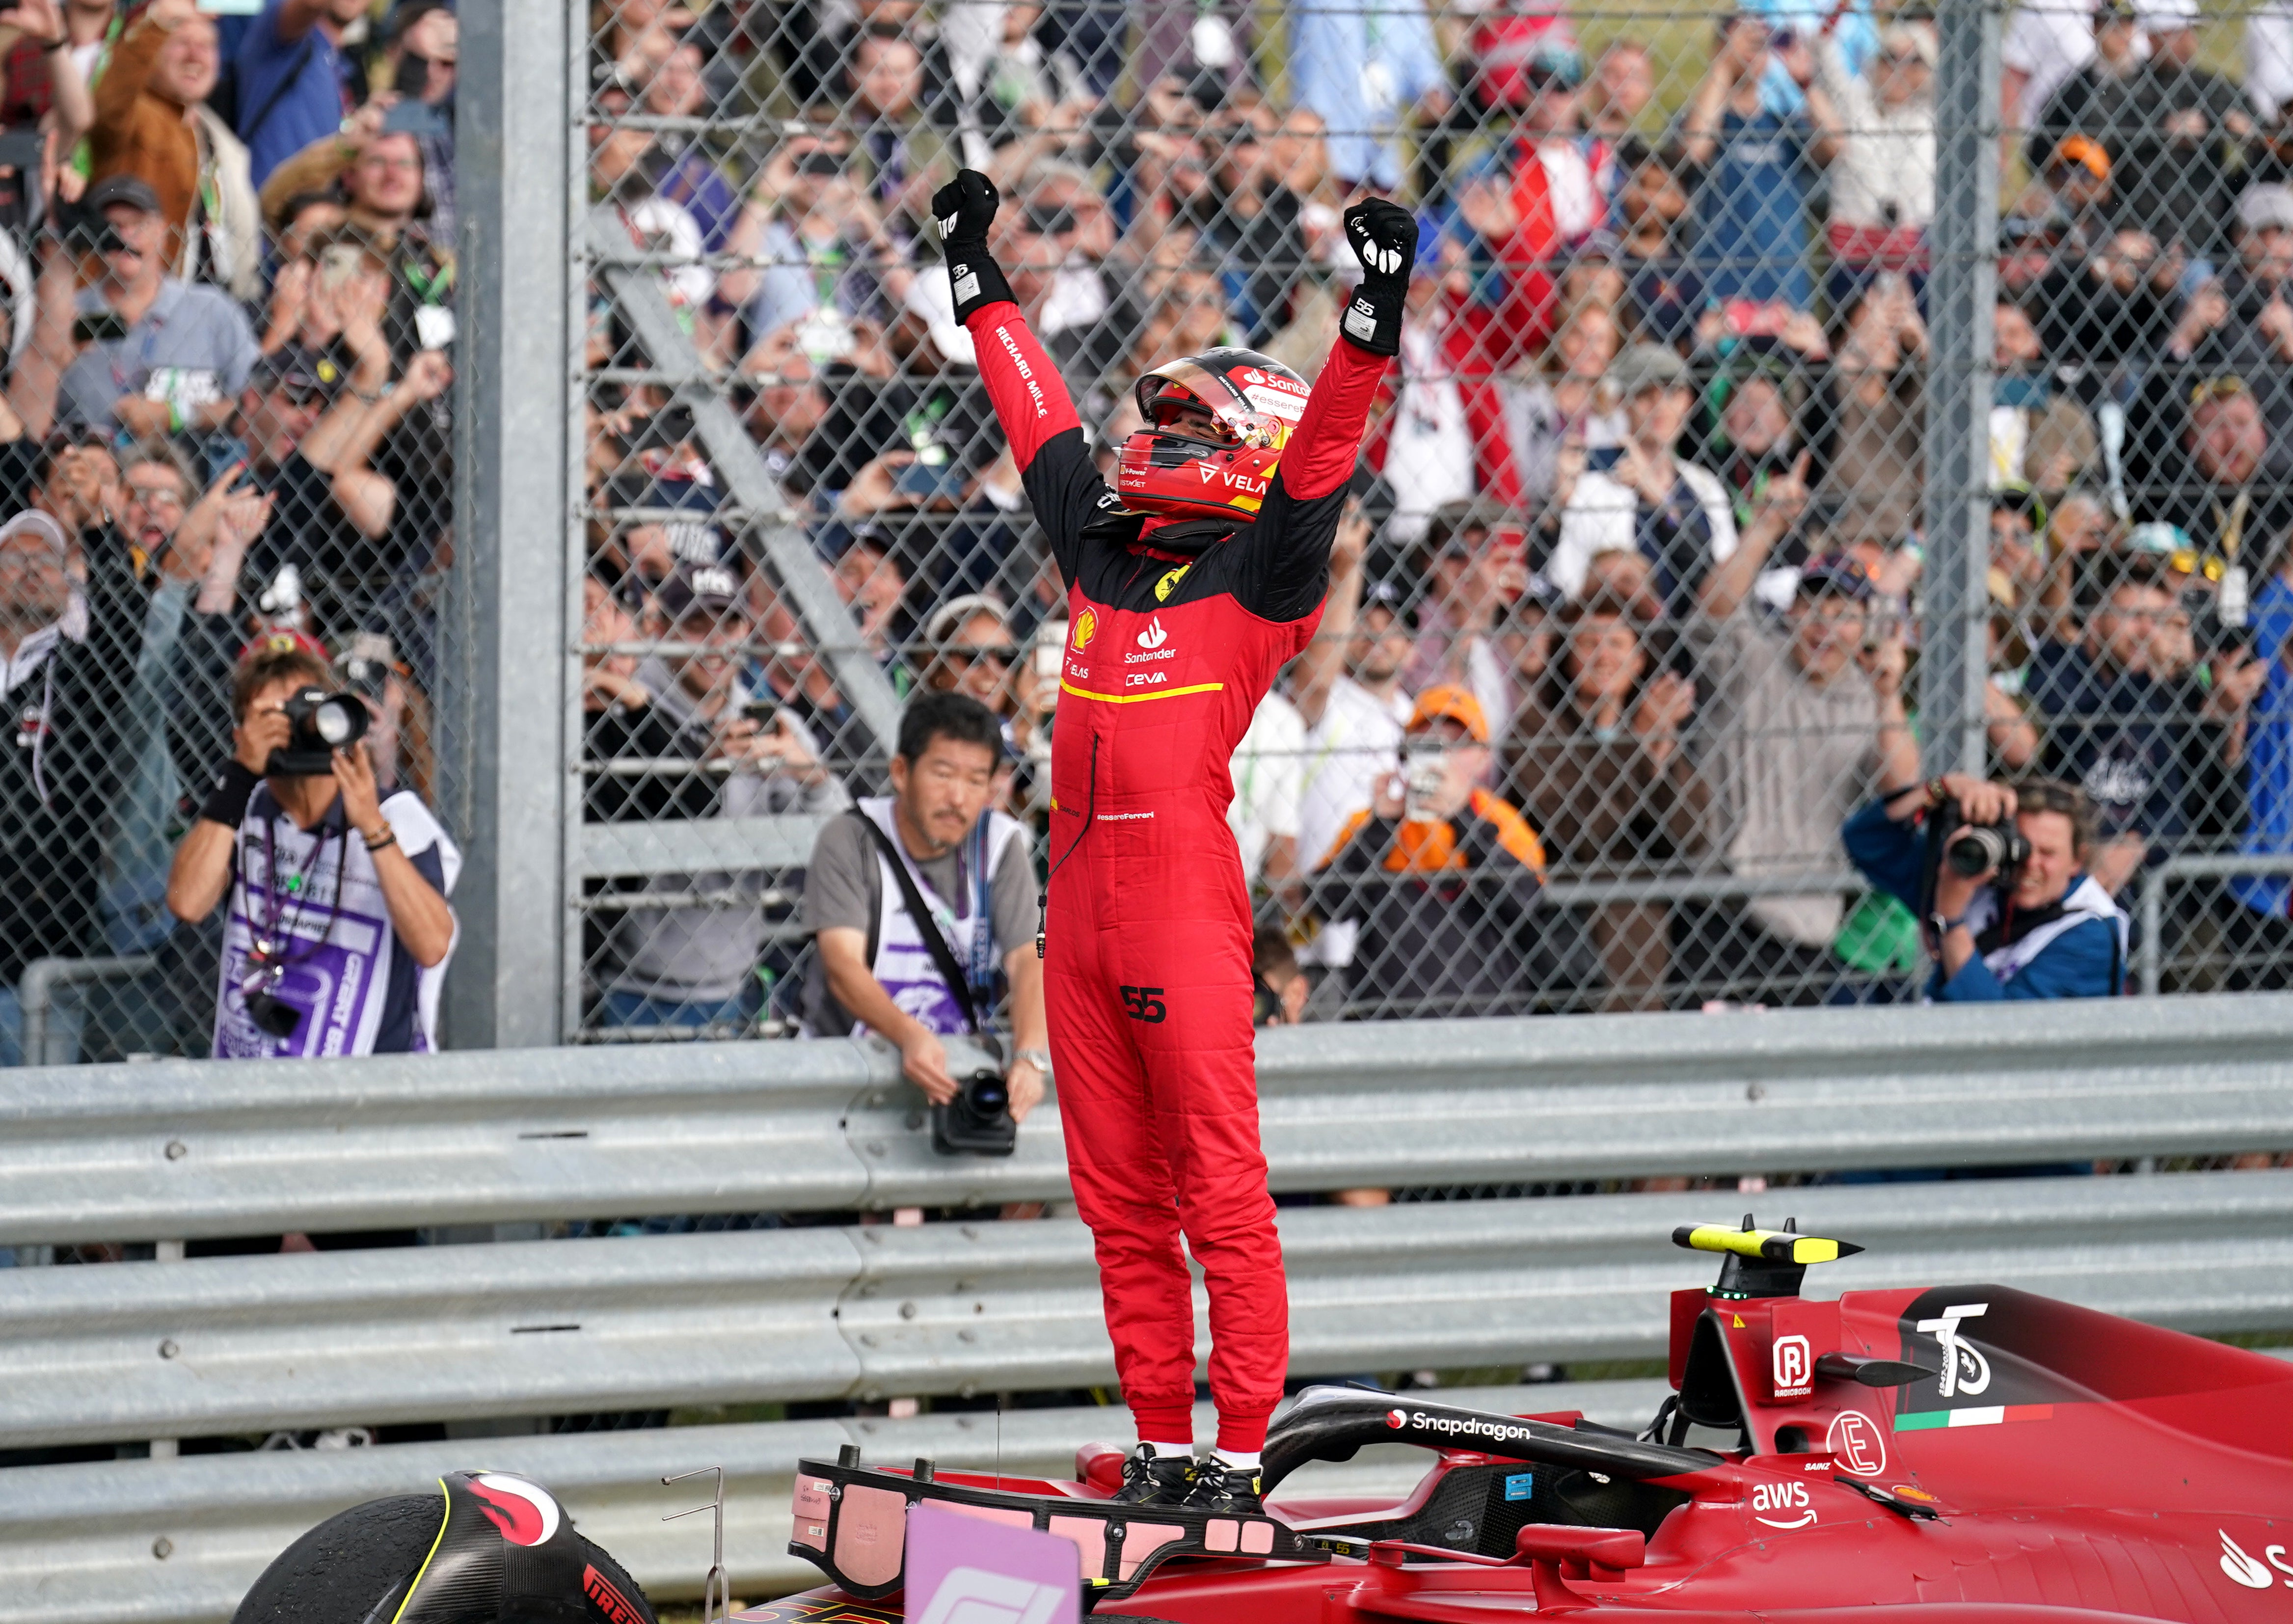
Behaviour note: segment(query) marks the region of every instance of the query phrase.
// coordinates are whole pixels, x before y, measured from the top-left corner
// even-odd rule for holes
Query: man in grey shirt
[[[1754,877],[1835,868],[1843,861],[1838,828],[1881,784],[1918,782],[1918,760],[1900,689],[1904,662],[1901,627],[1887,625],[1870,639],[1873,586],[1862,564],[1841,554],[1815,558],[1801,572],[1790,606],[1778,625],[1748,600],[1771,547],[1788,525],[1754,522],[1735,554],[1706,579],[1689,636],[1712,690],[1701,767],[1712,785],[1722,824],[1714,842],[1736,875]],[[1753,897],[1740,905],[1693,910],[1680,963],[1692,979],[1752,980],[1743,993],[1790,1002],[1826,1002],[1837,995],[1841,981],[1831,946],[1843,917],[1843,893],[1827,890]],[[1801,497],[1795,477],[1780,498],[1795,510]]]
[[[849,803],[843,789],[820,764],[816,743],[785,710],[767,724],[744,714],[737,654],[753,635],[743,581],[731,566],[680,563],[657,591],[652,629],[685,646],[686,652],[648,659],[636,671],[634,692],[649,696],[649,704],[618,727],[592,726],[592,753],[649,766],[629,812],[652,818],[740,818],[832,813]],[[664,897],[662,905],[629,905],[610,932],[611,965],[604,978],[604,1023],[616,1027],[741,1027],[746,1021],[743,1001],[763,944],[766,870],[652,875],[641,894]],[[693,892],[709,895],[706,904],[685,900]]]
[[[241,386],[260,354],[255,337],[240,305],[218,288],[181,281],[164,273],[167,225],[151,186],[133,174],[109,177],[92,189],[86,203],[107,222],[100,249],[104,274],[77,297],[79,329],[93,336],[61,378],[60,420],[87,424],[109,434],[124,428],[139,440],[210,432],[227,425]]]
[[[1015,1120],[1040,1100],[1049,1068],[1041,965],[1035,948],[1039,892],[1025,827],[987,807],[1001,752],[1000,726],[993,712],[967,694],[947,692],[919,694],[903,715],[888,799],[863,799],[855,814],[830,821],[818,838],[806,873],[803,920],[817,947],[806,990],[806,1025],[816,1035],[843,1034],[864,1025],[900,1048],[904,1073],[939,1104],[956,1093],[941,1037],[985,1029],[995,1018],[999,978],[1007,991],[1011,1047],[1005,1076]],[[915,919],[890,865],[897,857],[931,917]],[[966,986],[952,990],[923,932],[935,931]]]

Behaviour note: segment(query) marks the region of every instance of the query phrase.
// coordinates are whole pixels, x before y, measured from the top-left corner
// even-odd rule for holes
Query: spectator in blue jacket
[[[1886,793],[1850,817],[1841,832],[1850,858],[1872,883],[1914,910],[1927,909],[1923,935],[1937,962],[1925,991],[1933,1003],[1965,1003],[2117,995],[2123,988],[2129,921],[2103,888],[2082,869],[2094,836],[2092,812],[2082,792],[2058,781],[2036,779],[2013,786],[1949,774],[1927,784],[1914,784]],[[1947,862],[1936,864],[1931,897],[1926,896],[1930,823],[1936,809],[1954,801],[1958,811],[1947,840],[1955,842],[1978,826],[2013,821],[2030,847],[2028,857],[2011,873],[1960,874]]]

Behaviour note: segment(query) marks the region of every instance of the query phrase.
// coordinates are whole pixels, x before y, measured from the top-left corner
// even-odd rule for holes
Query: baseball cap
[[[1656,387],[1688,387],[1689,369],[1676,352],[1662,345],[1641,343],[1629,345],[1611,364],[1608,376],[1625,398]]]
[[[1572,90],[1581,85],[1585,76],[1583,55],[1574,47],[1548,41],[1539,45],[1523,69],[1523,79],[1532,90],[1551,87]]]
[[[265,629],[241,646],[235,659],[241,663],[259,654],[299,652],[328,663],[329,657],[324,646],[309,634],[297,629],[284,627],[273,627]]]
[[[331,398],[345,379],[339,365],[331,359],[299,345],[291,344],[259,360],[248,374],[246,387],[260,395],[281,392],[298,405]]]
[[[2133,552],[2167,556],[2192,549],[2187,532],[2181,525],[2154,521],[2133,524],[2126,537],[2126,547]]]
[[[1488,743],[1489,731],[1485,710],[1477,697],[1466,688],[1454,685],[1437,685],[1420,693],[1408,727],[1412,733],[1444,718],[1462,726],[1475,743]]]
[[[99,213],[114,205],[131,207],[143,213],[155,214],[161,212],[161,205],[153,187],[139,175],[132,173],[120,173],[107,177],[94,184],[84,197],[82,206],[87,212]]]
[[[665,615],[672,621],[704,615],[717,619],[728,613],[747,613],[747,602],[739,573],[728,565],[680,561],[656,589],[655,597]]]
[[[36,509],[27,509],[0,525],[0,545],[21,535],[29,534],[44,541],[59,560],[69,559],[69,542],[61,524],[47,513]]]
[[[1389,581],[1376,581],[1365,586],[1360,607],[1363,613],[1375,607],[1388,612],[1398,624],[1414,633],[1419,628],[1415,608],[1399,587]]]
[[[2084,167],[2097,180],[2109,180],[2112,167],[2107,151],[2099,142],[2083,134],[2072,134],[2060,142],[2054,150],[2052,162],[2055,165],[2077,164]]]
[[[2293,229],[2293,189],[2278,183],[2263,183],[2248,188],[2240,198],[2237,210],[2239,222],[2245,229],[2256,231],[2273,228]]]
[[[1828,553],[1809,561],[1803,569],[1795,593],[1800,597],[1843,596],[1859,601],[1868,600],[1873,590],[1870,576],[1860,561],[1843,553]]]

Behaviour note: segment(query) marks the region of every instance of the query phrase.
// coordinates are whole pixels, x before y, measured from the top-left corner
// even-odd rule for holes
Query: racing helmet
[[[1268,356],[1243,347],[1221,347],[1165,363],[1144,375],[1135,386],[1135,398],[1145,424],[1120,447],[1116,489],[1128,509],[1181,518],[1250,522],[1260,508],[1284,445],[1304,411],[1310,386],[1296,371]]]

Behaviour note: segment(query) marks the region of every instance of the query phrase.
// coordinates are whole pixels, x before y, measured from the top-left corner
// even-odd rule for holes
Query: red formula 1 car
[[[1628,1619],[1797,1621],[2166,1620],[2293,1621],[2293,1365],[1993,1285],[1860,1292],[1821,1303],[1800,1296],[1805,1268],[1858,1248],[1815,1237],[1753,1229],[1682,1229],[1676,1242],[1725,1255],[1716,1287],[1674,1294],[1669,1398],[1638,1437],[1587,1423],[1573,1412],[1519,1417],[1482,1414],[1355,1388],[1310,1388],[1273,1431],[1264,1457],[1269,1485],[1314,1460],[1344,1460],[1365,1443],[1406,1441],[1435,1452],[1430,1470],[1406,1498],[1390,1506],[1276,1497],[1277,1516],[1243,1520],[1112,1504],[1122,1457],[1111,1445],[1083,1449],[1075,1482],[1000,1480],[863,1467],[856,1459],[806,1464],[798,1481],[791,1547],[837,1582],[739,1616],[765,1624],[899,1620],[903,1518],[916,1499],[1073,1539],[1099,1624],[1121,1615],[1189,1624],[1339,1624],[1390,1619],[1432,1624],[1495,1624],[1510,1612],[1574,1613],[1586,1624]]]

